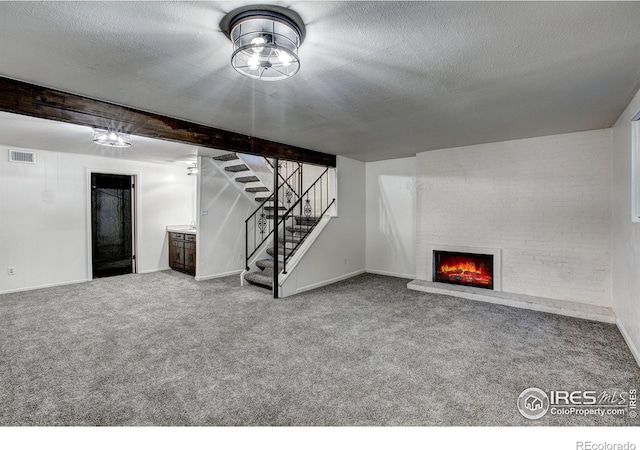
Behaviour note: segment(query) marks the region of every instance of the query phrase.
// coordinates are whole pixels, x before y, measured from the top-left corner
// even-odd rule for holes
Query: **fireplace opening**
[[[493,289],[493,255],[442,251],[434,250],[433,265],[433,281],[490,289]]]

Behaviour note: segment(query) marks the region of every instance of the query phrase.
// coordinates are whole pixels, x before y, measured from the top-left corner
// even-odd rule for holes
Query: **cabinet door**
[[[180,240],[174,240],[172,245],[174,253],[174,263],[177,270],[184,270],[185,261],[184,248],[184,241]]]
[[[169,250],[169,264],[170,268],[175,269],[176,261],[176,250],[174,244],[175,234],[170,232],[168,235],[168,240],[169,240],[168,244]]]
[[[195,275],[196,267],[196,246],[195,241],[186,241],[184,247],[184,262],[185,272],[192,275]]]
[[[184,269],[184,243],[183,241],[184,235],[180,233],[169,233],[169,266],[173,269],[183,271]]]

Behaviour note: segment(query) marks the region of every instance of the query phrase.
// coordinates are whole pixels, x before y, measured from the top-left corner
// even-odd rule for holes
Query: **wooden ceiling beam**
[[[6,78],[0,76],[0,110],[13,113],[97,128],[109,128],[134,135],[196,145],[203,147],[246,153],[332,167],[336,167],[336,156],[307,149],[258,138],[140,110]]]

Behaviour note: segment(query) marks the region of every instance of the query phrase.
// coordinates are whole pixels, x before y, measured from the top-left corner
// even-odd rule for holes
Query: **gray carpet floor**
[[[523,418],[516,409],[517,396],[526,388],[557,389],[627,389],[640,387],[640,371],[616,326],[408,290],[404,279],[365,274],[334,285],[285,299],[273,300],[268,291],[255,287],[238,287],[238,276],[196,283],[192,277],[170,271],[158,273],[104,278],[87,283],[19,293],[0,295],[0,425],[422,425],[640,425],[640,419],[613,417],[546,416],[536,422]]]

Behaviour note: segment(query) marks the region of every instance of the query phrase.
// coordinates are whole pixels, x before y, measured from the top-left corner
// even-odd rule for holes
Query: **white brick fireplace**
[[[508,293],[528,301],[565,305],[589,305],[608,309],[611,305],[611,213],[612,159],[610,130],[592,131],[424,152],[416,156],[417,185],[416,224],[416,279],[427,283],[432,281],[434,249],[470,249],[474,252],[494,254],[499,266],[499,287],[494,291]]]

